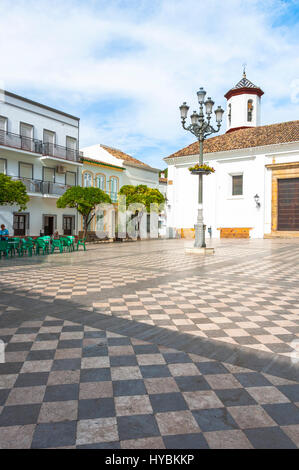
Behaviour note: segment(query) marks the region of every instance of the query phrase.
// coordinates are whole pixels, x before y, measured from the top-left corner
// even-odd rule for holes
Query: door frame
[[[271,209],[271,234],[276,235],[285,235],[289,236],[299,237],[299,231],[282,231],[278,230],[278,179],[284,179],[299,178],[299,162],[290,162],[288,163],[283,163],[265,165],[267,166],[265,167],[272,170],[272,186]]]

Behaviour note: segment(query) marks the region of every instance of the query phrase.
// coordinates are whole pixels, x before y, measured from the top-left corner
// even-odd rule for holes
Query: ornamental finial
[[[246,68],[247,64],[245,63],[241,64],[243,65],[243,78],[246,78]]]

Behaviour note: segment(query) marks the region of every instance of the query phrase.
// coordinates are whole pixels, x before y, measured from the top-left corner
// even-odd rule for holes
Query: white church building
[[[242,238],[299,237],[299,120],[269,125],[261,126],[261,102],[263,91],[246,78],[245,71],[242,79],[224,95],[227,100],[226,118],[227,122],[227,133],[206,139],[203,147],[205,163],[214,168],[215,172],[203,177],[203,205],[204,223],[211,233],[213,238]],[[168,166],[167,205],[167,221],[169,233],[175,233],[179,236],[189,238],[194,237],[194,226],[196,222],[198,193],[198,177],[191,174],[188,168],[199,162],[199,143],[195,142],[164,159]]]

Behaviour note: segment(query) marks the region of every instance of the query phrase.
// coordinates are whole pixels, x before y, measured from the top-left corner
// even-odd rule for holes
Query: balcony
[[[0,130],[0,146],[4,146],[9,147],[16,149],[20,149],[25,151],[37,153],[42,155],[79,163],[83,154],[83,153],[78,150],[69,148],[54,144],[50,143],[44,143],[40,140],[34,139],[9,132],[4,131]]]
[[[22,181],[25,186],[28,193],[36,193],[46,195],[51,195],[59,197],[64,194],[67,189],[71,187],[70,185],[65,185],[57,183],[49,182],[40,180],[32,179],[21,177],[11,176],[11,180],[18,180]]]
[[[83,155],[83,153],[77,150],[50,143],[44,143],[43,146],[43,155],[48,156],[50,156],[61,159],[76,162],[80,162],[81,158]]]
[[[42,153],[43,147],[42,141],[25,137],[20,135],[0,130],[0,145],[1,145],[17,149],[21,149],[27,151],[37,153]]]

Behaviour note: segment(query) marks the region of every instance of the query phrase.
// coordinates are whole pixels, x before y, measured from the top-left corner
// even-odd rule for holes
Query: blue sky
[[[167,0],[67,0],[63,2],[59,0],[0,0],[0,51],[1,57],[0,80],[6,89],[81,117],[81,147],[98,143],[114,146],[158,168],[166,166],[162,158],[193,141],[193,137],[181,128],[178,107],[185,99],[195,110],[197,88],[204,86],[217,105],[225,106],[224,93],[241,78],[243,62],[247,63],[247,77],[266,92],[262,99],[262,124],[299,119],[299,97],[299,0]],[[224,124],[221,133],[226,130]]]

